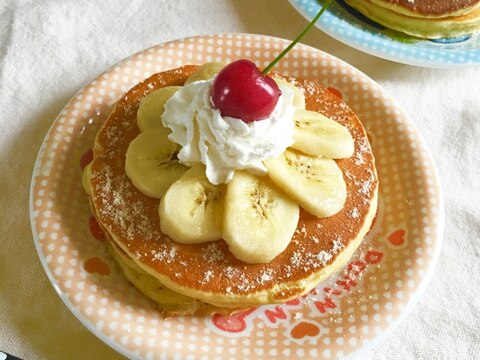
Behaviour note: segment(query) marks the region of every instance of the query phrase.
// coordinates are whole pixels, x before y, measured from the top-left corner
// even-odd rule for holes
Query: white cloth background
[[[37,151],[50,125],[67,101],[85,84],[116,62],[142,49],[170,40],[195,35],[228,32],[257,33],[292,39],[307,23],[285,0],[152,0],[64,1],[58,0],[28,1],[0,0],[0,349],[27,359],[118,359],[122,358],[85,329],[63,304],[50,285],[37,257],[30,230],[28,202],[30,178]],[[369,359],[480,359],[480,67],[452,70],[427,69],[394,63],[364,54],[330,38],[317,29],[313,29],[302,42],[337,56],[358,68],[379,83],[397,99],[415,121],[432,151],[438,166],[445,195],[446,213],[446,228],[444,246],[433,279],[419,303],[409,317],[383,341],[364,356]]]

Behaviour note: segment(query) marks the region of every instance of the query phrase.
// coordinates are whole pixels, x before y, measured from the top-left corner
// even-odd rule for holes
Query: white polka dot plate
[[[81,185],[82,167],[88,163],[95,134],[121,94],[153,73],[189,63],[202,63],[212,61],[230,61],[243,57],[256,61],[259,66],[264,66],[289,43],[285,40],[262,36],[239,34],[223,34],[177,40],[142,51],[115,65],[81,90],[66,106],[51,127],[40,150],[33,174],[31,189],[31,219],[34,238],[40,259],[51,282],[64,302],[83,324],[107,344],[128,357],[148,359],[183,358],[233,359],[254,357],[260,359],[317,357],[327,359],[356,354],[368,347],[406,316],[429,280],[441,246],[443,218],[443,205],[434,164],[424,142],[412,122],[392,98],[373,81],[351,66],[321,51],[299,44],[276,67],[277,72],[317,80],[337,94],[355,111],[368,130],[376,158],[380,182],[380,204],[374,227],[345,269],[304,297],[281,305],[264,306],[231,316],[162,318],[153,304],[125,280],[105,250],[102,234],[89,211],[88,199]]]
[[[335,0],[316,24],[317,27],[334,38],[361,51],[386,59],[407,64],[421,66],[441,68],[452,68],[476,65],[480,65],[480,33],[470,34],[462,36],[432,40],[426,40],[407,35],[387,28],[367,18],[351,7],[342,0]],[[313,19],[320,9],[323,2],[316,0],[289,0],[292,6],[308,20]]]

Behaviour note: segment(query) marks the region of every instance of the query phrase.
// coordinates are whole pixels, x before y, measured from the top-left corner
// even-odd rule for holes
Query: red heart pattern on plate
[[[400,246],[404,244],[405,240],[405,231],[402,229],[400,229],[393,232],[393,233],[389,235],[388,240],[392,245],[396,246]]]

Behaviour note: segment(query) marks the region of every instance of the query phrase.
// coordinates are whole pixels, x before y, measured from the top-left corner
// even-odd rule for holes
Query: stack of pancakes
[[[369,18],[389,28],[422,38],[434,39],[464,35],[480,30],[480,0],[344,0],[351,6],[356,9]]]
[[[90,199],[91,210],[106,234],[109,251],[128,280],[147,296],[157,302],[165,315],[202,314],[217,312],[226,314],[242,309],[263,304],[282,303],[307,293],[345,264],[355,251],[370,228],[377,208],[378,181],[374,160],[365,130],[354,112],[339,98],[326,89],[311,81],[282,77],[304,91],[307,109],[319,112],[337,121],[348,128],[355,142],[355,152],[351,158],[336,161],[343,173],[348,193],[344,208],[336,215],[326,218],[319,218],[301,210],[297,229],[288,248],[269,263],[248,264],[237,259],[230,253],[224,240],[192,245],[176,243],[160,231],[159,200],[146,196],[135,187],[125,173],[125,154],[130,143],[139,133],[136,118],[136,113],[141,100],[149,93],[164,86],[183,85],[186,80],[198,67],[192,65],[156,74],[136,86],[121,97],[111,114],[97,134],[94,145],[94,158],[84,173],[83,182]]]

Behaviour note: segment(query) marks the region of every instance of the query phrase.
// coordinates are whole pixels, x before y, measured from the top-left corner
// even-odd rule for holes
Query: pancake
[[[387,2],[382,0],[345,0],[350,6],[361,12],[365,16],[382,25],[401,32],[421,38],[434,39],[459,36],[468,34],[480,30],[480,7],[477,0],[476,3],[464,11],[454,11],[455,7],[447,7],[433,6],[430,8],[423,2],[418,4],[424,4],[425,6],[413,9],[416,11],[405,11],[406,7],[393,6],[391,2]],[[393,4],[400,3],[405,6],[409,5],[416,4],[416,1],[410,3],[409,1],[401,2],[398,1]],[[445,1],[441,3],[457,4],[455,1]],[[424,13],[427,9],[431,10],[428,12]],[[438,5],[436,1],[432,4]]]
[[[305,294],[344,265],[358,247],[371,225],[377,206],[378,182],[373,155],[364,129],[354,112],[339,98],[316,83],[306,80],[282,77],[305,91],[306,109],[317,111],[347,127],[354,139],[355,151],[352,157],[335,161],[343,173],[347,188],[347,198],[344,208],[336,215],[326,218],[318,218],[302,210],[296,231],[288,247],[270,263],[249,264],[236,259],[229,251],[225,241],[221,240],[213,242],[190,245],[176,243],[161,233],[158,212],[159,200],[146,196],[134,187],[125,173],[125,155],[130,142],[140,133],[136,121],[136,114],[140,101],[152,91],[165,86],[182,85],[197,66],[186,66],[156,74],[131,89],[117,103],[113,111],[97,135],[93,149],[94,157],[85,174],[84,179],[94,214],[111,241],[114,257],[118,260],[121,267],[130,261],[137,274],[147,274],[155,279],[160,285],[186,297],[230,311],[264,304],[281,303]],[[195,308],[168,306],[136,283],[131,280],[138,288],[165,307],[166,312],[174,314],[196,312]]]
[[[411,13],[404,11],[398,11],[398,8],[383,6],[386,2],[379,0],[345,0],[348,4],[372,20],[386,27],[411,35],[422,38],[433,39],[465,35],[480,30],[480,6],[476,6],[468,12],[462,13],[459,15],[449,15],[442,17],[419,17],[420,12]],[[457,3],[455,2],[444,2],[447,3]]]
[[[224,308],[212,305],[190,297],[175,292],[164,286],[153,276],[147,273],[141,268],[122,250],[111,239],[107,234],[107,247],[110,254],[119,266],[125,277],[139,290],[148,297],[160,305],[161,312],[166,316],[194,314],[200,315],[223,314],[227,315],[239,311],[247,309],[245,308]]]
[[[480,6],[480,0],[457,0],[453,1],[437,0],[372,0],[370,1],[376,5],[394,12],[411,17],[425,18],[440,18],[464,15],[476,9]]]
[[[104,232],[108,252],[114,260],[125,277],[134,287],[159,305],[159,309],[164,317],[186,315],[206,315],[219,314],[228,315],[240,311],[248,309],[243,307],[239,308],[224,308],[212,305],[190,297],[177,293],[166,287],[153,276],[146,272],[140,267],[113,241],[108,231],[100,223],[99,225]],[[83,174],[82,182],[87,193],[90,193],[90,188],[89,181],[91,174],[91,169],[88,165]],[[90,208],[92,213],[98,219],[92,202],[90,200]]]

